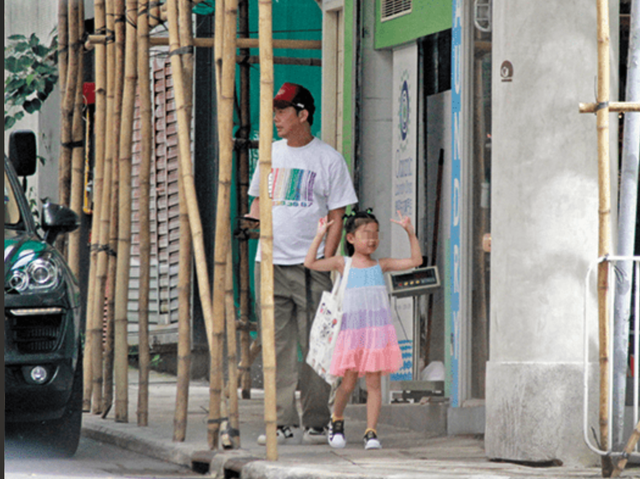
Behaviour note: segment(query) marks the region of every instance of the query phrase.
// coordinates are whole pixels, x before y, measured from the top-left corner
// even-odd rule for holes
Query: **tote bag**
[[[336,279],[331,292],[327,291],[323,292],[321,299],[312,324],[309,341],[309,349],[306,359],[307,364],[328,383],[332,384],[337,378],[329,373],[333,353],[342,324],[342,301],[351,263],[351,257],[345,257],[345,263],[343,276]]]

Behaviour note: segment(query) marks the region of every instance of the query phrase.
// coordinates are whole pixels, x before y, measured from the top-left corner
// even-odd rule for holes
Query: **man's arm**
[[[328,221],[333,221],[328,230],[325,242],[324,256],[327,258],[334,256],[338,247],[342,236],[343,222],[343,216],[347,208],[344,207],[328,211]]]
[[[252,218],[259,219],[260,217],[259,197],[255,197],[251,205],[249,213],[245,216]]]

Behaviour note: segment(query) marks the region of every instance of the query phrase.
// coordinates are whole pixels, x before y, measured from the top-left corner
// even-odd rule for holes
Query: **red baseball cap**
[[[300,110],[304,109],[308,110],[311,116],[315,113],[315,106],[313,97],[307,89],[300,85],[287,82],[283,84],[273,100],[274,107],[283,108],[290,106]]]

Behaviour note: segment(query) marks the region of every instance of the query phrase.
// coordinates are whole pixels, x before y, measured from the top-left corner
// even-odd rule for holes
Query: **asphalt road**
[[[76,456],[69,459],[56,458],[46,450],[46,445],[29,435],[9,427],[5,429],[4,470],[4,477],[13,479],[54,478],[164,478],[202,478],[203,476],[183,467],[121,449],[115,446],[102,443],[82,437]]]

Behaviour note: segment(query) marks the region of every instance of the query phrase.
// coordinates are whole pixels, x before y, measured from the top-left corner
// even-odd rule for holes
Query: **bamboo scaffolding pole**
[[[105,321],[106,325],[105,330],[104,365],[104,394],[103,403],[104,405],[102,414],[105,418],[113,403],[114,370],[115,330],[114,320],[115,312],[115,295],[117,271],[117,261],[118,227],[119,166],[117,161],[113,161],[112,168],[113,187],[111,199],[110,229],[109,233],[108,248],[109,252],[106,283],[106,299],[107,305]]]
[[[116,422],[128,422],[128,346],[127,342],[128,326],[128,301],[130,266],[131,230],[131,171],[132,137],[137,75],[137,35],[134,21],[137,11],[137,0],[126,0],[126,35],[125,68],[120,139],[118,160],[119,168],[118,229],[117,274],[115,297],[115,314],[114,319],[115,351],[114,364],[116,387],[115,418]]]
[[[213,329],[214,349],[211,353],[209,427],[209,441],[216,450],[220,425],[220,405],[223,382],[223,342],[225,318],[225,280],[227,252],[230,246],[230,196],[233,161],[233,122],[234,106],[236,30],[237,16],[237,0],[224,0],[224,33],[222,55],[221,83],[219,88],[218,123],[220,153],[219,158],[217,201],[214,266],[213,311]]]
[[[640,112],[640,103],[636,102],[609,102],[609,112]],[[579,103],[579,113],[595,113],[598,106],[598,103]]]
[[[239,262],[240,318],[241,329],[240,336],[241,350],[240,371],[240,380],[243,399],[251,399],[251,378],[249,356],[250,345],[249,318],[250,307],[249,250],[247,241],[239,241]],[[240,63],[240,127],[237,134],[238,139],[248,141],[251,133],[250,100],[250,67],[248,63]],[[238,217],[244,217],[248,212],[249,160],[249,154],[248,149],[237,149],[238,179]],[[239,5],[239,38],[249,38],[249,9],[248,0],[240,0]],[[240,55],[249,55],[249,49],[240,49]]]
[[[271,147],[273,136],[273,100],[274,80],[273,75],[272,4],[271,0],[259,0],[259,33],[261,66],[260,71],[260,147],[259,151],[260,165],[260,200],[261,282],[261,324],[265,400],[264,410],[266,433],[266,459],[272,461],[278,459],[276,429],[277,425],[275,376],[276,370],[274,314],[272,204],[270,199],[268,179],[271,169]]]
[[[185,94],[182,64],[179,47],[178,16],[177,0],[169,0],[167,4],[168,25],[170,40],[171,62],[177,111],[179,157],[181,168],[180,174],[183,180],[188,209],[189,221],[192,237],[199,290],[210,353],[213,354],[212,319],[212,307],[208,273],[205,259],[202,224],[198,207],[191,163],[190,146],[190,134],[189,115],[185,107]]]
[[[209,47],[214,47],[214,59],[216,79],[216,94],[217,108],[219,112],[221,102],[222,68],[223,45],[225,21],[224,20],[224,6],[225,0],[216,0],[216,12],[221,12],[221,14],[215,14],[214,37],[207,39],[209,43]],[[194,44],[198,45],[197,39],[194,39]]]
[[[67,88],[66,81],[68,77],[69,39],[70,39],[69,30],[69,10],[71,6],[66,0],[59,3],[60,7],[58,31],[60,32],[59,40],[60,46],[64,43],[64,58],[59,57],[60,71],[65,70],[64,78],[60,76],[62,109],[61,130],[61,145],[59,164],[59,187],[67,181],[66,174],[67,167],[71,167],[72,150],[71,143],[74,131],[67,131],[65,123],[67,92]],[[84,356],[88,359],[83,361],[83,411],[88,413],[91,409],[92,383],[92,367],[91,358],[93,347],[93,343],[88,337],[84,347]],[[78,271],[78,262],[71,266],[72,261],[70,261],[70,266],[76,275]],[[77,246],[77,242],[75,243],[73,256],[76,256]],[[66,13],[62,11],[62,4],[66,5]],[[76,32],[74,36],[77,43],[78,32]],[[61,246],[63,243],[56,241],[57,245]],[[76,10],[76,20],[78,16],[78,12]],[[60,196],[64,190],[60,189]],[[91,294],[91,287],[87,293]],[[62,201],[62,195],[58,198]],[[90,323],[90,319],[87,319],[87,323]],[[76,72],[76,83],[77,81],[77,70]],[[73,240],[69,239],[70,244]],[[76,234],[80,234],[77,230]],[[68,166],[65,163],[69,162]]]
[[[598,253],[599,257],[607,256],[611,251],[611,220],[610,165],[609,153],[610,143],[609,126],[610,60],[609,49],[610,45],[609,4],[608,0],[597,0],[597,10],[598,26],[597,30],[598,50],[598,70],[597,103],[602,107],[597,110],[598,178],[599,176],[599,240]],[[608,354],[609,334],[609,262],[603,261],[598,266],[599,355],[600,371],[600,400],[599,407],[600,447],[604,450],[608,450],[610,443],[608,424],[610,419],[608,407],[609,399],[609,358]],[[611,457],[602,456],[602,469],[603,477],[609,477],[613,468]]]
[[[92,393],[91,405],[93,414],[101,413],[102,399],[102,343],[101,339],[102,321],[94,314],[95,288],[97,269],[97,255],[99,244],[100,219],[99,215],[103,190],[106,125],[106,45],[96,45],[94,55],[96,97],[94,119],[94,148],[93,199],[91,233],[89,279],[87,301],[87,341],[101,346],[91,350],[91,356],[86,355],[85,366],[91,371]],[[95,0],[94,7],[94,21],[95,31],[104,32],[106,28],[105,7],[105,0]]]
[[[78,27],[78,16],[79,0],[72,0],[68,2],[67,18],[69,51],[66,76],[65,91],[61,106],[61,145],[59,159],[59,169],[58,202],[65,206],[70,206],[71,159],[72,153],[72,123],[77,81],[78,62],[79,56]],[[56,242],[60,250],[64,250],[65,237],[61,236]]]
[[[66,90],[67,72],[69,52],[68,43],[68,0],[58,0],[58,60],[59,80],[58,82],[60,90],[61,99],[64,100]]]
[[[278,39],[272,39],[272,44],[274,49],[316,50],[322,50],[322,42],[314,40],[300,40]],[[259,48],[259,39],[251,38],[237,38],[237,48],[245,49],[250,48]],[[194,38],[194,47],[214,48],[215,36],[212,38]],[[169,39],[166,37],[150,37],[150,46],[165,46],[169,45]],[[90,35],[87,41],[91,44],[96,44],[104,41],[104,36],[100,35]]]
[[[93,314],[99,329],[93,333],[102,336],[102,325],[105,320],[105,296],[107,296],[106,329],[106,338],[104,350],[102,416],[106,416],[111,407],[113,399],[113,372],[114,332],[113,317],[114,311],[113,298],[115,286],[115,256],[117,248],[117,202],[118,188],[117,184],[118,172],[118,164],[115,158],[120,140],[120,130],[124,68],[124,4],[123,0],[106,0],[106,28],[110,41],[107,45],[107,120],[103,188],[100,212],[100,228]],[[97,358],[95,363],[100,362],[102,367],[102,360]]]
[[[315,66],[319,67],[322,66],[322,60],[317,58],[307,58],[287,57],[283,57],[279,56],[272,59],[274,64],[290,65],[311,66]],[[236,56],[236,62],[240,64],[260,64],[259,56],[245,55],[240,54]]]
[[[226,390],[228,394],[229,401],[228,428],[226,428],[226,434],[228,435],[233,448],[240,448],[239,421],[239,416],[237,386],[238,382],[237,349],[236,316],[234,297],[233,262],[231,247],[227,253],[227,258],[225,280],[225,300],[226,318],[228,373],[228,380]]]
[[[178,321],[177,378],[176,401],[174,423],[173,442],[183,442],[186,438],[191,360],[191,324],[190,324],[192,260],[191,238],[187,204],[183,179],[181,173],[182,164],[179,164],[179,187],[180,243],[178,289],[178,300],[179,304]],[[179,35],[181,48],[191,48],[193,35],[191,7],[188,0],[179,0]],[[182,63],[185,87],[185,109],[188,114],[188,123],[191,124],[192,101],[193,93],[192,85],[194,68],[193,61],[193,54],[187,53],[182,56]]]
[[[624,470],[627,464],[629,455],[633,452],[633,450],[640,439],[640,422],[637,423],[624,449],[624,456],[619,460],[614,469],[612,473],[611,477],[619,477]]]
[[[83,115],[84,96],[83,98],[84,62],[82,40],[84,33],[84,2],[80,1],[76,13],[77,39],[75,47],[78,51],[78,56],[76,74],[76,84],[72,125],[71,181],[70,186],[70,208],[81,217],[84,192],[84,139],[85,131]],[[68,265],[75,275],[79,278],[80,260],[80,228],[68,234]]]
[[[150,174],[153,136],[152,131],[152,107],[149,60],[149,19],[148,14],[149,0],[139,0],[138,5],[137,28],[138,53],[137,58],[139,100],[140,104],[140,122],[141,126],[140,137],[139,207],[140,287],[139,291],[138,310],[139,336],[138,340],[139,362],[139,382],[137,412],[137,426],[147,426],[149,413],[149,379],[150,361],[149,338],[149,306],[150,284]]]
[[[151,29],[155,27],[161,23],[164,23],[160,16],[160,1],[151,1],[149,5],[149,28]]]
[[[177,5],[171,5],[177,0],[170,0],[168,11],[169,34],[171,39],[171,51],[176,53],[171,54],[172,73],[174,81],[174,88],[176,100],[178,125],[179,154],[180,162],[184,167],[180,173],[184,181],[192,239],[192,244],[194,249],[196,270],[209,348],[212,346],[212,311],[208,272],[205,260],[202,226],[195,191],[195,183],[191,165],[190,146],[190,130],[188,121],[189,115],[185,108],[185,101],[184,82],[179,49],[179,37],[176,29],[177,21]]]

